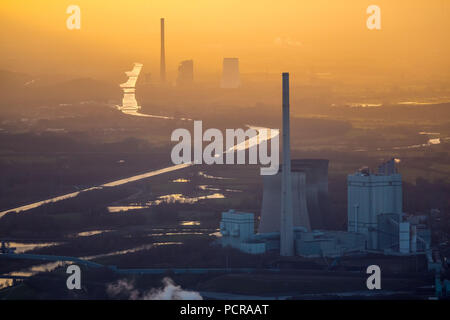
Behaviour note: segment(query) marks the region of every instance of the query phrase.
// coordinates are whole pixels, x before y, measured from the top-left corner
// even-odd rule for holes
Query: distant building
[[[401,175],[395,171],[394,159],[379,167],[378,173],[373,174],[366,168],[361,170],[354,174],[348,175],[348,231],[361,233],[367,236],[367,249],[377,249],[377,239],[378,215],[383,214],[393,214],[399,216],[394,220],[402,222],[402,182]]]
[[[183,60],[185,61],[181,61],[178,67],[177,87],[178,86],[182,86],[191,85],[193,82],[194,77],[193,64],[193,60]]]
[[[221,84],[221,88],[236,88],[240,87],[240,80],[239,63],[239,59],[237,58],[224,58],[223,62],[223,66]]]
[[[325,217],[330,214],[328,194],[328,159],[302,159],[290,161],[289,107],[289,75],[283,72],[283,164],[278,174],[264,177],[263,199],[259,232],[255,234],[254,214],[234,211],[223,212],[220,224],[221,237],[219,241],[222,246],[231,246],[247,253],[258,254],[268,251],[279,251],[281,256],[328,257],[337,257],[377,251],[389,255],[415,255],[420,251],[425,254],[431,267],[436,269],[430,252],[431,234],[423,223],[424,218],[406,219],[402,211],[402,180],[396,169],[396,158],[379,165],[377,173],[372,173],[366,168],[348,176],[348,232],[323,230]],[[221,87],[236,87],[239,83],[238,59],[224,59],[224,69]]]
[[[396,158],[379,165],[377,173],[371,173],[369,169],[365,168],[354,174],[348,176],[348,231],[365,235],[366,239],[366,248],[370,250],[376,250],[388,253],[413,254],[426,251],[430,248],[431,239],[430,230],[423,223],[425,217],[406,217],[402,211],[402,179],[395,166]]]

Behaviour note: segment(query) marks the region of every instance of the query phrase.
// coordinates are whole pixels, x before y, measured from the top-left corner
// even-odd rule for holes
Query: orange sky
[[[64,73],[102,77],[129,69],[133,62],[142,62],[146,72],[151,72],[157,77],[159,73],[159,17],[166,17],[166,35],[167,65],[169,78],[174,79],[178,61],[193,58],[197,75],[220,73],[222,57],[239,57],[242,73],[294,71],[369,73],[411,73],[425,77],[440,75],[448,78],[450,67],[450,45],[448,33],[450,29],[450,1],[446,0],[258,0],[108,0],[2,0],[0,16],[0,34],[2,44],[0,69],[33,73]],[[373,3],[381,7],[382,31],[369,31],[366,27],[366,8]],[[66,30],[66,9],[71,3],[81,7],[81,30]]]

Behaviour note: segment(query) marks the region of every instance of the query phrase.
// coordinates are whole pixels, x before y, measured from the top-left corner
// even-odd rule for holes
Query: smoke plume
[[[162,288],[154,288],[146,292],[142,292],[136,289],[133,282],[126,280],[119,280],[114,283],[108,284],[106,291],[111,298],[119,298],[131,300],[202,300],[201,295],[197,292],[184,290],[179,286],[174,283],[172,279],[166,277],[162,280],[163,286]]]

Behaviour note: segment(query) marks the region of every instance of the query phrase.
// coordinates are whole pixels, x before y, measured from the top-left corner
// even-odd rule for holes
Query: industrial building
[[[239,59],[237,58],[224,58],[223,60],[223,64],[221,84],[221,88],[236,88],[240,87],[240,80],[239,63]]]
[[[396,172],[394,159],[385,163],[379,167],[378,172],[373,175],[367,167],[347,177],[348,185],[348,231],[359,232],[365,234],[368,240],[368,249],[377,249],[378,221],[379,223],[378,214],[391,214],[396,222],[400,224],[402,216],[402,192],[401,175]]]
[[[430,232],[416,219],[408,219],[402,209],[402,179],[396,168],[396,158],[380,164],[376,173],[372,173],[369,168],[364,168],[355,173],[348,176],[348,231],[364,234],[367,240],[367,249],[388,252],[398,252],[402,254],[407,254],[428,249],[431,240],[429,236]]]

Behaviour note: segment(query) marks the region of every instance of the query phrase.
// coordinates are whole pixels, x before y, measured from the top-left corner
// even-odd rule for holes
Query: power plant
[[[239,58],[224,58],[222,65],[222,72],[220,84],[220,88],[239,88],[241,84],[240,77],[239,62]],[[191,59],[180,61],[178,68],[178,74],[175,82],[176,86],[181,87],[193,84],[194,82],[194,61]],[[165,18],[160,18],[160,81],[159,79],[160,84],[165,85],[168,83],[167,77],[166,62],[165,37]],[[147,85],[151,83],[151,73],[146,73],[144,81]]]

